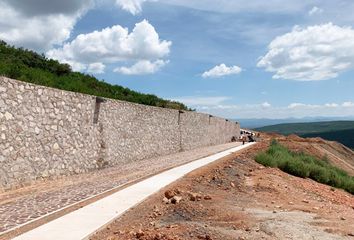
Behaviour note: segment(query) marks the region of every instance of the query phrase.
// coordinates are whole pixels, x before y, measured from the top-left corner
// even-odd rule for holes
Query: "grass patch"
[[[320,159],[304,153],[297,153],[291,151],[274,140],[273,140],[270,146],[266,152],[259,153],[256,157],[257,162],[265,166],[282,169],[281,170],[295,176],[303,178],[310,178],[318,182],[334,187],[343,189],[352,194],[354,194],[354,177],[350,176],[343,170],[331,165],[326,157]]]

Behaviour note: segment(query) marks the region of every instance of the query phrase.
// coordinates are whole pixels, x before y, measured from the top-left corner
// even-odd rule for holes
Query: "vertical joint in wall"
[[[179,151],[181,152],[183,151],[182,144],[182,136],[181,121],[181,114],[185,113],[184,112],[180,110],[178,112],[178,122],[179,138]]]
[[[96,97],[95,102],[95,106],[93,119],[93,123],[98,125],[99,143],[98,158],[96,163],[98,168],[103,168],[109,164],[105,158],[106,152],[106,145],[104,139],[104,127],[102,123],[100,121],[99,123],[99,118],[101,103],[107,102],[106,101],[104,98]]]
[[[179,110],[178,113],[178,125],[180,125],[181,121],[181,114],[184,113],[183,111]]]
[[[102,98],[98,97],[96,97],[95,106],[93,119],[93,123],[96,124],[98,123],[99,117],[100,107],[101,103],[105,102],[106,100]]]

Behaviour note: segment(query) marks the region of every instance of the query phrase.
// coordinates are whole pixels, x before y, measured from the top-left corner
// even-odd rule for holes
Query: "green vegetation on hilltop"
[[[280,124],[262,127],[261,128],[257,128],[256,130],[266,132],[276,132],[284,135],[295,134],[299,135],[315,133],[323,132],[327,132],[343,130],[354,129],[354,121],[331,121],[327,122],[322,122],[302,123],[298,123]]]
[[[326,158],[321,160],[314,157],[310,155],[303,153],[299,153],[293,152],[288,149],[277,142],[273,140],[270,146],[266,152],[260,153],[256,157],[256,161],[262,165],[281,169],[283,171],[295,176],[303,178],[310,178],[318,182],[346,190],[347,191],[352,194],[354,194],[354,177],[349,176],[346,172],[338,168],[331,165]]]
[[[321,137],[321,138],[333,141],[336,141],[341,143],[349,147],[350,148],[354,149],[354,127],[351,129],[335,131],[324,132],[314,133],[304,134],[300,136],[305,137],[311,137],[309,138],[316,137]]]
[[[152,94],[144,94],[116,85],[112,85],[99,80],[92,76],[77,72],[73,72],[68,64],[62,64],[55,60],[48,59],[44,56],[32,51],[21,48],[17,48],[7,45],[5,41],[0,41],[0,76],[4,76],[22,81],[59,89],[98,96],[137,103],[153,106],[183,110],[191,110],[181,103],[162,99]]]
[[[301,137],[320,137],[328,140],[340,142],[350,148],[354,149],[354,121],[332,121],[328,122],[324,122],[302,123],[298,123],[280,124],[258,128],[255,130],[265,132],[274,132],[285,135],[295,134]]]

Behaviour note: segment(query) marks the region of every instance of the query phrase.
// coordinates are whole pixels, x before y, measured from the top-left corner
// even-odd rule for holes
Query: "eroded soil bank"
[[[116,239],[166,240],[189,239],[310,239],[354,239],[354,196],[341,190],[335,189],[308,179],[303,179],[291,176],[277,169],[265,168],[253,160],[256,153],[266,149],[269,141],[266,140],[250,148],[195,171],[173,184],[162,190],[128,212],[91,237],[91,240]],[[291,140],[291,144],[297,141]],[[168,202],[166,196],[171,199]]]

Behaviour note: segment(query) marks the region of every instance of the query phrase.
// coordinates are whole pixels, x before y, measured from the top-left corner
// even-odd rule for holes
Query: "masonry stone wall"
[[[93,96],[54,89],[0,77],[0,189],[6,189],[28,183],[39,179],[81,173],[104,167],[113,166],[156,156],[169,154],[205,146],[220,144],[230,142],[233,137],[239,137],[240,124],[206,114],[153,107],[115,100],[97,98]]]

